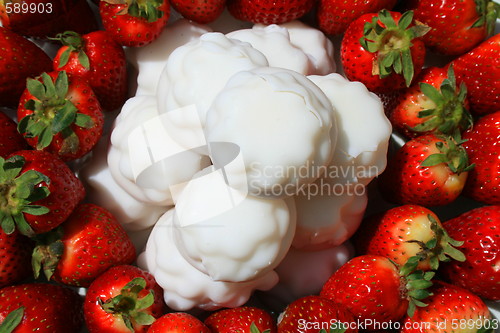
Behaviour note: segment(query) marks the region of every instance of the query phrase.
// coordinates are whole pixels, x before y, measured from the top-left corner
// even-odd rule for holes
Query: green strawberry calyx
[[[0,325],[0,333],[10,333],[14,331],[22,321],[24,314],[24,307],[19,307],[8,314]]]
[[[63,228],[59,226],[59,227],[45,233],[35,236],[36,245],[32,253],[32,260],[31,262],[34,275],[36,279],[38,278],[42,269],[47,280],[50,280],[55,271],[64,251],[64,244],[61,239],[63,235]]]
[[[0,226],[6,234],[12,234],[16,229],[22,234],[32,238],[35,234],[34,231],[25,219],[24,214],[36,215],[36,216],[45,214],[49,212],[48,208],[44,206],[31,204],[34,202],[49,197],[50,191],[46,185],[50,184],[50,179],[43,174],[35,170],[29,170],[21,172],[25,162],[24,157],[16,155],[6,160],[0,157]]]
[[[406,295],[408,299],[408,307],[407,312],[408,316],[412,317],[417,307],[424,307],[428,305],[423,301],[427,298],[433,294],[427,289],[433,285],[432,280],[436,272],[432,271],[425,272],[421,270],[417,270],[409,272],[405,272],[403,269],[399,272],[406,281]]]
[[[120,316],[126,326],[131,332],[135,332],[133,327],[133,323],[141,325],[151,325],[155,320],[155,318],[144,311],[154,304],[154,293],[152,289],[145,296],[140,298],[139,295],[146,287],[146,282],[144,278],[139,277],[133,279],[123,287],[120,293],[116,296],[105,301],[99,298],[98,303],[105,312],[108,313]]]
[[[490,0],[475,0],[476,6],[476,10],[480,17],[472,24],[471,28],[483,27],[484,26],[486,27],[487,35],[489,36],[493,34],[495,27],[496,21],[500,16],[500,5],[494,1]]]
[[[59,153],[63,154],[70,153],[76,153],[79,146],[79,139],[72,128],[73,124],[83,128],[90,128],[95,125],[90,116],[79,112],[77,108],[67,97],[69,86],[68,77],[65,71],[60,71],[55,81],[46,73],[41,74],[41,80],[37,79],[27,79],[27,90],[34,97],[26,102],[25,108],[33,112],[21,119],[18,125],[18,131],[28,138],[37,137],[37,149],[42,150],[51,144],[55,135],[59,133],[63,136],[63,142]]]
[[[447,78],[443,80],[438,90],[430,84],[422,82],[418,84],[423,94],[435,104],[435,108],[423,110],[418,113],[418,118],[422,118],[426,120],[414,127],[410,129],[417,132],[435,132],[448,135],[454,134],[456,130],[463,131],[472,127],[473,121],[472,116],[465,106],[467,91],[465,84],[463,82],[457,90],[457,86],[453,67],[451,64],[448,69]]]
[[[415,271],[419,263],[423,261],[429,260],[431,270],[438,270],[440,262],[447,262],[453,259],[461,262],[465,261],[465,256],[461,251],[456,248],[462,245],[463,241],[458,241],[450,237],[446,231],[430,213],[427,217],[430,223],[431,230],[434,236],[433,238],[426,242],[412,240],[406,241],[409,243],[415,243],[419,245],[421,249],[415,256],[410,257],[407,261],[401,268],[401,275],[408,275]]]
[[[127,14],[133,17],[145,19],[148,22],[152,23],[163,17],[164,12],[158,8],[163,4],[163,0],[101,0],[113,5],[127,5],[116,14],[123,15]]]
[[[370,53],[377,53],[377,60],[373,63],[372,74],[377,75],[381,78],[386,78],[394,72],[403,75],[407,86],[410,86],[414,76],[414,67],[411,52],[412,40],[422,36],[428,32],[430,28],[420,23],[416,22],[410,27],[413,22],[413,11],[408,11],[403,14],[397,23],[396,22],[389,11],[384,9],[379,12],[370,22],[366,22],[364,26],[363,35],[360,39],[361,46]]]
[[[476,166],[473,164],[469,164],[469,160],[467,152],[462,145],[466,141],[461,138],[461,133],[457,130],[452,135],[446,136],[439,136],[442,140],[437,142],[435,144],[439,152],[428,156],[421,164],[422,167],[430,167],[438,165],[442,163],[446,165],[453,173],[458,175],[471,170]]]
[[[67,64],[69,60],[72,53],[77,53],[77,58],[79,63],[86,69],[90,69],[90,61],[88,56],[85,52],[85,42],[82,36],[75,32],[71,31],[67,31],[62,33],[57,34],[55,38],[48,38],[60,42],[64,46],[68,46],[61,54],[59,58],[59,63],[58,68],[61,68]]]

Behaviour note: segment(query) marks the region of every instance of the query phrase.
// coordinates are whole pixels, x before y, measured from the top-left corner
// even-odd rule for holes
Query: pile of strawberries
[[[492,0],[287,0],[104,0],[100,1],[74,0],[0,0],[0,108],[0,163],[0,332],[79,332],[84,325],[91,332],[356,332],[360,331],[441,332],[495,332],[500,323],[492,317],[483,300],[500,301],[500,34],[492,34],[500,6]],[[302,297],[275,313],[251,305],[197,315],[170,311],[164,304],[162,291],[152,275],[133,265],[137,254],[128,235],[110,211],[86,201],[85,188],[72,169],[73,161],[88,157],[103,134],[104,120],[128,98],[128,75],[124,47],[141,47],[154,41],[166,25],[172,8],[187,18],[200,23],[213,22],[227,9],[236,19],[265,24],[278,24],[301,18],[331,36],[341,36],[341,62],[346,78],[363,83],[384,102],[386,113],[397,135],[405,138],[405,143],[389,156],[386,171],[376,180],[377,192],[392,206],[388,210],[366,218],[352,240],[358,255],[335,272],[316,295]],[[442,223],[433,209],[447,206],[467,197],[476,207]],[[60,45],[57,53],[52,59],[32,41],[34,37]],[[442,58],[445,65],[423,67],[429,54]],[[86,288],[85,298],[76,293],[78,287]]]

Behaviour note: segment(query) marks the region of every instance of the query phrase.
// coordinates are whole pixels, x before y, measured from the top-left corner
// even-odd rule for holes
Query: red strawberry
[[[225,309],[215,312],[205,319],[204,323],[210,329],[212,333],[226,333],[239,332],[243,333],[258,332],[276,333],[277,329],[274,320],[269,313],[262,309],[255,307],[243,306],[238,308]]]
[[[448,71],[444,68],[434,67],[425,68],[421,73],[414,84],[400,95],[397,104],[392,110],[390,117],[391,122],[395,130],[411,138],[428,133],[445,134],[452,135],[456,130],[463,131],[471,127],[473,122],[472,117],[467,109],[468,105],[466,98],[466,89],[464,84],[457,88],[453,67],[449,66]]]
[[[19,282],[24,279],[29,277],[32,273],[30,266],[31,253],[34,246],[33,242],[28,238],[20,234],[16,231],[10,234],[6,234],[0,227],[0,288]]]
[[[493,332],[498,323],[493,321],[490,313],[486,305],[479,297],[464,289],[444,283],[439,281],[435,281],[433,286],[430,290],[433,294],[426,300],[428,306],[417,309],[412,317],[406,317],[401,325],[402,328],[401,333],[421,333],[438,332],[442,333],[461,332]]]
[[[98,29],[97,21],[87,1],[83,0],[35,0],[11,1],[0,1],[0,22],[8,29],[22,35],[41,38],[52,37],[61,32],[69,30],[76,31],[80,33],[87,33]]]
[[[2,129],[0,132],[0,157],[4,158],[8,155],[14,152],[19,150],[23,150],[28,148],[28,146],[22,135],[20,135],[17,129],[17,125],[8,115],[1,111],[0,112],[0,128]]]
[[[299,298],[288,305],[278,319],[278,333],[294,333],[298,332],[309,333],[330,333],[341,332],[354,333],[358,332],[354,317],[345,307],[323,297],[312,295]]]
[[[132,0],[101,0],[99,7],[100,16],[105,30],[121,45],[132,47],[138,47],[146,45],[150,43],[156,39],[166,25],[170,14],[170,5],[168,0],[152,0],[148,1]]]
[[[385,93],[409,86],[415,76],[419,74],[423,66],[425,55],[425,47],[420,38],[427,30],[425,26],[413,24],[413,16],[411,11],[403,14],[382,10],[378,14],[374,13],[364,14],[350,24],[345,33],[341,45],[341,61],[346,77],[352,81],[359,81],[365,84],[369,90],[378,93]]]
[[[56,230],[44,235],[39,236],[39,243],[33,253],[33,268],[36,278],[42,267],[47,278],[69,285],[87,287],[99,276],[110,267],[122,264],[130,264],[135,260],[136,252],[132,242],[123,228],[112,214],[103,208],[89,203],[85,203],[78,206],[70,217]]]
[[[13,286],[9,286],[0,290],[0,331],[4,332],[25,333],[23,332],[57,333],[79,332],[83,324],[82,311],[82,299],[76,292],[68,288],[62,286],[42,283],[32,283]]]
[[[36,79],[28,79],[26,89],[21,97],[17,113],[19,121],[19,130],[25,137],[28,143],[33,147],[40,150],[45,150],[57,155],[64,161],[74,160],[81,157],[91,151],[102,135],[104,118],[100,105],[90,85],[83,79],[77,76],[68,77],[65,71],[58,72],[44,73]]]
[[[463,263],[454,261],[444,264],[441,268],[441,273],[453,284],[460,286],[469,290],[477,295],[487,299],[496,300],[500,300],[500,262],[498,259],[500,255],[500,205],[494,206],[486,206],[473,209],[443,223],[444,227],[450,236],[464,243],[459,248],[465,255],[466,259]]]
[[[201,321],[192,315],[182,312],[172,312],[164,315],[154,322],[150,327],[147,333],[211,333],[210,329]]]
[[[404,2],[405,8],[414,11],[415,19],[431,28],[427,34],[422,38],[427,47],[436,52],[447,55],[459,55],[465,53],[470,50],[482,41],[493,32],[497,16],[500,12],[497,4],[491,0],[410,0]]]
[[[206,24],[214,21],[221,15],[225,8],[226,4],[226,0],[170,0],[172,7],[185,18],[202,24]]]
[[[405,143],[387,163],[387,168],[379,178],[379,187],[387,200],[401,204],[415,204],[425,206],[441,206],[453,202],[461,194],[467,178],[468,173],[474,166],[469,164],[466,150],[460,145],[464,142],[457,138],[437,136],[433,134],[426,134],[413,139]]]
[[[375,255],[362,255],[352,259],[342,266],[332,275],[324,285],[320,295],[333,301],[350,311],[356,317],[365,323],[386,323],[400,320],[407,312],[412,314],[416,307],[425,306],[424,299],[430,295],[425,289],[432,285],[430,281],[434,274],[433,272],[424,273],[420,271],[410,272],[400,272],[398,267],[388,258]],[[368,328],[373,328],[370,324]]]
[[[227,6],[230,13],[236,18],[245,21],[249,21],[255,23],[268,24],[280,24],[300,18],[311,10],[314,4],[315,0],[279,0],[275,1],[263,0],[227,0]]]
[[[376,13],[383,9],[391,10],[396,4],[397,0],[356,0],[352,1],[336,0],[319,0],[316,15],[319,28],[326,34],[338,35],[344,33],[350,23],[362,15],[369,13]]]
[[[481,115],[495,112],[500,110],[500,58],[498,55],[500,52],[500,34],[496,34],[472,50],[454,60],[453,63],[458,84],[464,82],[468,91],[468,99],[470,103],[471,111],[476,114]]]
[[[446,232],[437,216],[427,208],[415,205],[403,205],[369,217],[365,219],[354,238],[357,252],[365,254],[380,255],[388,258],[400,266],[407,265],[406,269],[412,270],[417,269],[426,271],[431,269],[436,270],[439,265],[439,261],[447,261],[451,258],[464,261],[464,255],[454,247],[462,244],[451,238]]]
[[[53,63],[54,70],[65,70],[70,77],[77,75],[86,79],[94,91],[103,109],[107,111],[111,111],[121,107],[127,98],[128,90],[126,62],[125,54],[123,49],[106,31],[97,31],[84,35],[80,35],[73,32],[66,32],[57,36],[63,46],[58,50]]]
[[[96,332],[100,333],[139,332],[147,332],[150,325],[166,311],[163,299],[163,292],[151,274],[135,266],[127,265],[119,265],[111,268],[97,278],[90,286],[85,297],[84,310],[85,322],[90,333]]]
[[[2,207],[0,218],[0,223],[3,230],[8,234],[12,233],[16,227],[24,235],[32,236],[36,233],[43,233],[55,228],[66,220],[77,205],[85,197],[85,190],[81,182],[66,164],[54,155],[44,151],[35,151],[26,150],[15,152],[7,161],[0,157],[0,207]]]
[[[465,132],[464,137],[465,143],[463,144],[469,156],[470,162],[476,165],[474,169],[470,171],[464,190],[464,194],[478,201],[489,204],[500,204],[500,110],[492,114],[487,115],[477,121],[471,130]]]
[[[0,27],[0,99],[0,106],[16,107],[20,97],[26,86],[26,78],[35,76],[45,71],[51,71],[51,60],[43,50],[30,41],[17,34],[2,27]]]

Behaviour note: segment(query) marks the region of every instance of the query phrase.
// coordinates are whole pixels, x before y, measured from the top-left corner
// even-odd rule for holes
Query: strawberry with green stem
[[[463,262],[466,258],[457,248],[463,244],[449,236],[435,213],[425,207],[414,205],[402,205],[388,210],[382,213],[371,216],[365,219],[353,238],[356,249],[358,253],[384,256],[401,266],[410,271],[418,269],[425,271],[438,269],[440,262],[448,262],[454,260]]]
[[[36,278],[43,271],[47,279],[56,281],[63,284],[81,287],[88,287],[95,279],[112,266],[132,263],[136,257],[135,248],[127,233],[112,214],[102,207],[87,202],[79,205],[62,225],[47,233],[37,236],[37,245],[33,252],[32,265]]]
[[[79,332],[83,325],[82,306],[82,300],[76,291],[59,285],[43,283],[28,283],[10,286],[0,289],[0,333],[23,332],[58,333]]]
[[[473,122],[472,115],[468,112],[467,90],[464,84],[457,85],[452,64],[447,69],[438,67],[428,67],[423,70],[414,84],[406,90],[401,93],[395,106],[390,113],[390,120],[395,130],[411,138],[424,134],[433,133],[451,135],[457,130],[462,132],[471,127]]]
[[[409,0],[402,3],[405,9],[414,11],[415,19],[426,25],[430,28],[427,34],[422,38],[427,47],[435,52],[446,55],[460,55],[469,51],[489,36],[493,34],[496,20],[500,13],[500,5],[492,0]]]
[[[500,263],[497,259],[500,252],[500,205],[492,205],[490,206],[483,206],[467,211],[456,217],[444,222],[443,225],[450,236],[462,242],[462,244],[457,248],[465,254],[465,260],[461,261],[451,261],[443,264],[440,268],[440,274],[447,279],[450,283],[464,288],[485,299],[500,301]]]
[[[97,278],[90,286],[85,297],[84,306],[84,316],[89,332],[94,333],[147,332],[151,324],[167,310],[163,298],[163,291],[151,274],[135,266],[127,265],[119,265],[111,268]]]
[[[374,13],[364,14],[350,24],[345,33],[341,45],[341,60],[346,77],[352,81],[359,81],[365,84],[370,91],[377,93],[385,93],[409,86],[413,80],[420,72],[424,63],[425,53],[425,47],[420,38],[427,32],[428,28],[420,24],[414,24],[413,13],[409,11],[402,14],[385,10],[381,10],[378,14]]]
[[[41,150],[46,150],[58,156],[65,161],[74,160],[81,157],[90,152],[102,135],[104,118],[100,105],[92,89],[85,80],[76,76],[69,78],[64,70],[59,72],[43,73],[39,78],[27,80],[27,87],[20,99],[17,115],[19,120],[18,129],[32,147]]]
[[[125,53],[121,45],[116,42],[108,32],[104,31],[95,31],[88,34],[82,35],[75,32],[68,31],[63,33],[58,34],[54,40],[58,41],[63,45],[57,52],[53,60],[53,68],[57,71],[65,71],[69,77],[75,76],[79,76],[86,80],[93,90],[97,97],[104,111],[112,111],[122,106],[127,99],[128,89],[126,60]]]
[[[430,332],[451,333],[494,333],[498,324],[494,321],[486,304],[476,295],[462,288],[439,281],[434,281],[433,285],[430,289],[431,294],[426,300],[427,306],[417,308],[413,316],[406,316],[401,322],[401,333],[426,333]]]
[[[168,0],[101,0],[99,6],[99,11],[102,22],[105,29],[120,45],[131,47],[141,47],[151,43],[157,38],[166,25],[170,14],[170,4]]]
[[[65,163],[54,155],[44,151],[26,150],[17,152],[7,159],[0,158],[0,225],[6,234],[11,234],[16,228],[21,234],[33,237],[35,233],[43,233],[55,228],[66,220],[86,194],[82,183]]]
[[[432,134],[426,134],[415,138],[405,143],[388,162],[386,169],[379,178],[379,187],[382,193],[388,201],[401,204],[414,204],[428,207],[445,205],[453,202],[462,192],[469,172],[474,168],[474,164],[469,164],[468,154],[463,146],[464,142],[458,132],[453,136],[444,136]]]
[[[350,311],[358,320],[385,323],[398,321],[407,313],[411,316],[415,311],[417,307],[425,307],[425,299],[431,294],[427,290],[432,284],[431,279],[435,276],[433,271],[424,272],[419,270],[412,270],[410,266],[398,266],[386,257],[375,255],[361,255],[352,259],[339,268],[328,280],[322,288],[320,295],[336,303]]]

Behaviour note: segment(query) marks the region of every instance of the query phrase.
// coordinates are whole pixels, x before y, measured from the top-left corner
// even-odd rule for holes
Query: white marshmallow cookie
[[[243,282],[234,282],[216,281],[190,264],[178,250],[173,232],[175,228],[173,224],[174,210],[170,210],[161,217],[153,229],[144,252],[139,255],[138,260],[139,266],[153,274],[157,283],[164,289],[164,298],[168,307],[177,311],[186,311],[196,307],[205,310],[214,310],[225,307],[237,307],[246,303],[255,290],[268,290],[278,283],[278,277],[275,271],[270,271],[258,278]]]
[[[289,34],[291,43],[303,51],[307,56],[309,60],[309,64],[308,75],[326,75],[336,71],[336,66],[334,52],[334,45],[330,39],[321,31],[297,20],[285,23],[279,26],[287,29]],[[282,57],[286,57],[287,55],[283,53]]]
[[[173,200],[170,187],[189,180],[196,173],[210,164],[208,156],[194,150],[187,150],[176,142],[165,127],[164,123],[158,113],[155,96],[143,96],[132,97],[126,102],[116,120],[111,136],[111,141],[107,159],[110,172],[117,184],[133,197],[142,202],[149,204],[164,206],[173,205]]]
[[[256,49],[263,53],[266,57],[271,67],[279,67],[289,69],[301,73],[305,75],[309,74],[309,59],[305,53],[291,43],[290,36],[287,29],[274,24],[272,25],[262,25],[254,25],[252,29],[247,29],[237,30],[227,34],[227,37],[249,43]]]
[[[281,197],[294,195],[299,187],[312,182],[320,176],[317,171],[319,167],[329,164],[336,144],[336,121],[330,101],[320,89],[303,75],[286,69],[266,67],[235,74],[216,98],[208,112],[205,129],[210,148],[224,142],[235,143],[239,148],[246,168],[226,169],[234,181],[232,185],[238,188],[247,187],[250,194],[258,196]],[[214,165],[219,167],[229,160],[233,152],[225,149],[211,149],[211,157]]]
[[[136,95],[156,95],[159,79],[170,55],[176,48],[185,44],[190,41],[198,38],[203,34],[212,31],[208,26],[195,23],[186,19],[179,19],[165,28],[157,39],[150,44],[139,48],[125,48],[127,58],[131,64],[138,72],[137,81],[137,88]]]
[[[195,107],[199,118],[191,134],[189,126],[185,124],[186,119],[174,115],[167,125],[169,130],[181,145],[193,145],[190,135],[194,135],[196,140],[200,143],[198,123],[204,124],[207,111],[216,96],[222,89],[230,77],[236,73],[268,65],[268,61],[264,55],[249,44],[232,39],[227,38],[224,34],[214,32],[203,34],[198,38],[179,47],[172,52],[160,77],[157,93],[159,112],[170,118],[169,112],[187,107]]]
[[[267,57],[270,67],[278,67],[292,70],[305,75],[325,75],[334,72],[336,68],[334,58],[334,50],[333,43],[325,36],[323,32],[298,21],[294,21],[279,25],[274,24],[270,25],[255,24],[251,29],[245,29],[237,30],[227,34],[228,37],[250,43],[255,48],[263,53]]]
[[[383,104],[376,95],[368,91],[365,85],[359,82],[351,82],[339,74],[333,73],[326,76],[309,76],[308,78],[322,89],[331,102],[337,119],[338,127],[337,145],[328,172],[331,181],[344,184],[360,183],[366,185],[374,178],[383,172],[386,166],[388,148],[392,127],[384,112]]]
[[[190,181],[181,192],[176,202],[174,222],[177,247],[186,259],[195,267],[217,281],[242,282],[255,279],[267,274],[275,268],[286,254],[291,245],[296,225],[294,207],[283,200],[254,197],[229,187],[221,170],[217,170],[213,167],[208,167]]]

